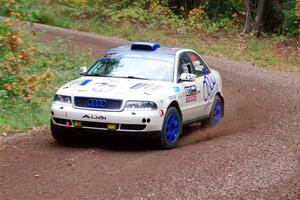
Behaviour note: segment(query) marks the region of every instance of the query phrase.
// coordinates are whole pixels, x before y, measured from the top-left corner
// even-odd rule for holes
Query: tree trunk
[[[151,0],[147,0],[145,4],[145,9],[149,11],[151,7]]]
[[[265,0],[259,0],[258,3],[257,9],[256,12],[255,20],[253,29],[256,36],[258,36],[261,30],[262,22],[262,16],[264,9]]]
[[[246,13],[245,20],[244,28],[243,32],[245,33],[249,33],[251,30],[252,24],[253,18],[252,20],[251,7],[251,0],[246,0],[244,1],[245,3],[245,9]]]
[[[297,0],[296,3],[296,17],[297,15],[299,19],[300,17],[300,0]],[[299,28],[299,30],[300,30],[300,29]]]

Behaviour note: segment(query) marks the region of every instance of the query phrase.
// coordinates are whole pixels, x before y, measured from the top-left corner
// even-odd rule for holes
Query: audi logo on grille
[[[107,102],[106,100],[102,99],[89,99],[88,102],[88,106],[95,107],[100,107],[102,108],[106,106]]]

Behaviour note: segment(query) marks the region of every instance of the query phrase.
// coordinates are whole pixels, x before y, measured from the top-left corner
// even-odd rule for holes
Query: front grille
[[[112,99],[101,98],[83,97],[75,97],[74,100],[74,105],[77,107],[92,108],[101,109],[114,110],[118,110],[121,108],[122,104],[122,100]]]
[[[121,129],[126,130],[144,130],[146,127],[146,125],[132,124],[121,124]]]

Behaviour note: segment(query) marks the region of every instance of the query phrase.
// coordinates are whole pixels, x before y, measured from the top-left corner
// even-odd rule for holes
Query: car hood
[[[65,95],[70,96],[91,97],[106,98],[118,99],[147,100],[151,99],[156,96],[167,95],[165,91],[173,91],[172,87],[173,83],[170,82],[158,81],[142,80],[136,79],[116,78],[98,77],[82,77],[66,84],[60,88],[57,92],[57,94]]]

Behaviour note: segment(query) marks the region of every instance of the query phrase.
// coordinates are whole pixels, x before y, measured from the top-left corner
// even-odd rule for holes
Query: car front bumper
[[[161,131],[163,123],[164,117],[165,116],[161,116],[159,110],[151,111],[123,111],[119,112],[113,111],[88,110],[75,108],[71,105],[65,104],[60,104],[54,103],[51,108],[52,116],[52,123],[58,127],[75,129],[73,128],[84,130],[91,130],[108,131],[106,130],[131,133],[140,132],[156,132]]]

